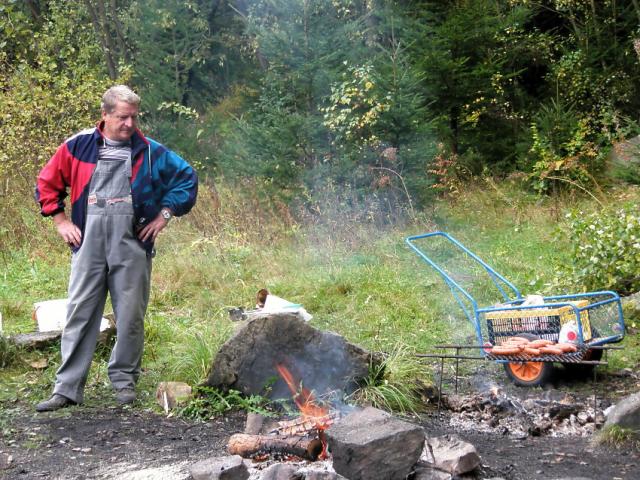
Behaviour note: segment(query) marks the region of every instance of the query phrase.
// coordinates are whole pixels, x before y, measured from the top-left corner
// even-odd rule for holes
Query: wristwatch
[[[170,219],[171,219],[173,215],[171,211],[169,209],[165,208],[164,207],[161,211],[161,213],[163,217],[168,223]]]

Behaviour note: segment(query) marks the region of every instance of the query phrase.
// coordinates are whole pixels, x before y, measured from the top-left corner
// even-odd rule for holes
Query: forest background
[[[100,96],[112,83],[129,83],[142,97],[141,130],[179,153],[197,168],[201,181],[199,204],[192,214],[175,222],[160,242],[148,323],[146,361],[157,366],[151,382],[167,376],[196,383],[203,376],[218,345],[229,335],[226,307],[250,303],[256,290],[265,286],[308,307],[319,323],[371,348],[421,350],[446,336],[451,327],[436,321],[440,308],[422,291],[435,288],[432,281],[416,279],[416,268],[397,247],[403,235],[435,228],[451,229],[537,292],[568,285],[577,288],[615,288],[626,294],[638,290],[640,223],[635,212],[640,171],[633,159],[614,154],[615,146],[640,133],[640,3],[635,0],[485,0],[427,1],[343,0],[0,0],[0,240],[3,268],[0,298],[6,332],[29,330],[32,301],[65,296],[68,254],[49,222],[41,219],[32,195],[36,174],[66,137],[97,122]],[[612,240],[589,232],[596,230],[624,225]],[[45,391],[54,367],[36,379]],[[564,221],[564,237],[558,240],[556,227]]]

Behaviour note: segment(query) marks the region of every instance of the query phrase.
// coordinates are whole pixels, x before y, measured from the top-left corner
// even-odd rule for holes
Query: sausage
[[[559,343],[553,346],[560,349],[565,353],[570,352],[576,352],[578,347],[574,344],[570,343]]]
[[[540,351],[539,349],[526,346],[524,347],[523,353],[528,355],[535,356],[539,356],[541,352]]]
[[[507,342],[500,345],[499,346],[499,347],[512,348],[517,348],[521,350],[528,345],[522,344],[511,343]]]
[[[499,355],[516,355],[520,354],[522,350],[519,347],[515,346],[495,346],[491,351],[492,354]]]
[[[564,353],[563,350],[554,346],[546,345],[548,346],[543,346],[539,349],[541,353],[556,355],[561,355]]]
[[[530,340],[526,338],[522,337],[514,336],[516,337],[509,337],[505,342],[505,343],[522,344],[526,344],[530,342]]]
[[[544,346],[553,345],[555,342],[545,339],[538,339],[531,341],[529,345],[530,346],[534,348],[538,348]]]

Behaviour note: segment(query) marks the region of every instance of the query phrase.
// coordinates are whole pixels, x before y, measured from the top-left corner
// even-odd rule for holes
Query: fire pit
[[[232,435],[228,443],[228,453],[252,459],[254,463],[270,464],[283,461],[292,462],[333,460],[329,464],[321,467],[325,471],[330,469],[352,480],[378,480],[405,479],[423,451],[425,435],[421,427],[393,418],[390,414],[373,408],[363,409],[341,405],[319,402],[313,392],[301,384],[284,364],[277,364],[276,369],[289,388],[293,401],[300,414],[295,418],[278,422],[263,433],[246,433]]]
[[[341,417],[337,410],[331,411],[328,406],[324,406],[319,404],[311,391],[295,380],[293,375],[284,364],[277,364],[276,369],[291,391],[293,402],[299,410],[300,416],[294,419],[279,422],[275,427],[269,430],[267,435],[243,434],[237,434],[232,436],[229,441],[228,448],[229,453],[255,459],[268,459],[271,454],[291,455],[308,460],[327,459],[328,455],[325,430]]]

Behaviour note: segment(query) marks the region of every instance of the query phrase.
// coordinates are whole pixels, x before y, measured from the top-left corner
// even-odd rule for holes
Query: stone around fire
[[[627,428],[635,430],[640,430],[640,391],[624,398],[616,404],[608,414],[606,419],[605,426],[617,425],[623,428]]]
[[[349,414],[327,430],[327,440],[333,459],[333,467],[336,472],[351,480],[403,480],[411,471],[413,466],[419,458],[424,446],[425,434],[421,427],[398,419],[383,411],[370,407]]]
[[[290,480],[296,477],[296,467],[291,465],[283,464],[274,464],[266,469],[261,473],[260,480]]]
[[[193,480],[246,480],[250,477],[247,467],[242,458],[238,455],[230,456],[214,457],[197,462],[190,467],[190,472]]]
[[[220,349],[214,360],[206,385],[223,389],[235,389],[247,395],[255,394],[268,395],[274,399],[291,398],[291,393],[276,371],[276,364],[284,364],[304,386],[319,395],[336,391],[350,393],[357,387],[357,381],[368,376],[370,363],[376,361],[372,354],[361,348],[348,342],[336,333],[320,331],[310,325],[294,313],[274,313],[254,316],[242,323],[234,334]]]
[[[464,441],[455,435],[446,435],[439,437],[427,438],[427,462],[432,463],[435,468],[451,473],[453,475],[460,475],[474,470],[482,463],[475,447],[471,444]]]

